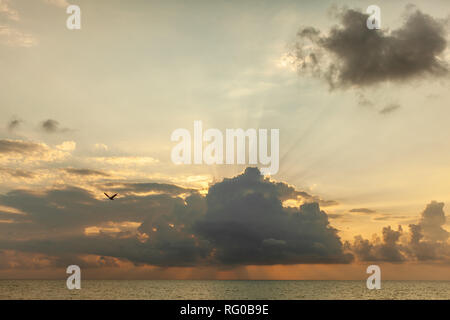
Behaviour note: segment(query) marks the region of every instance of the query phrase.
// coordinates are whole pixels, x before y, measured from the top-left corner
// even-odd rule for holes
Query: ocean
[[[367,290],[365,281],[224,281],[212,280],[208,281],[184,280],[82,280],[80,290],[67,290],[65,280],[0,280],[0,300],[17,299],[56,299],[60,300],[75,299],[134,299],[171,300],[190,299],[199,300],[210,299],[217,300],[258,300],[262,299],[275,300],[306,300],[363,299],[405,299],[409,300],[422,299],[450,299],[450,281],[383,281],[381,290]]]

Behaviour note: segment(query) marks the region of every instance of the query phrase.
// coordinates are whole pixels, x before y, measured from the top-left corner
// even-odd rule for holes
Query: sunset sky
[[[381,265],[383,274],[390,279],[450,279],[450,219],[444,219],[450,208],[450,121],[449,64],[450,7],[448,0],[306,1],[238,1],[0,0],[0,278],[64,278],[67,265],[78,264],[88,278],[178,279],[365,279],[365,268],[371,264]],[[182,127],[192,132],[194,121],[201,120],[205,129],[280,129],[280,166],[277,175],[263,177],[253,165],[174,165],[171,160],[171,132]],[[381,30],[367,30],[365,9],[374,3],[381,8]],[[81,30],[66,29],[68,3],[81,7]],[[114,202],[106,199],[102,192],[119,194]]]

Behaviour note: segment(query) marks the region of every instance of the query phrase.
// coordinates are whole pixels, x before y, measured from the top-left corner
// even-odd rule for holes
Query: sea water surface
[[[206,280],[204,281],[188,280],[82,280],[81,290],[67,290],[65,280],[0,280],[0,299],[65,299],[144,299],[167,300],[190,299],[201,300],[205,299],[232,300],[252,300],[267,299],[271,300],[284,299],[290,300],[317,299],[409,299],[450,299],[450,281],[383,281],[381,290],[368,290],[365,281],[229,281]]]

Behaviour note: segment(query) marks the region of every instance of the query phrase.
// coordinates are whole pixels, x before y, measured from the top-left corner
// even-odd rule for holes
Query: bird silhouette
[[[114,199],[117,195],[117,193],[111,196],[110,196],[106,193],[104,193],[109,200],[114,200]]]

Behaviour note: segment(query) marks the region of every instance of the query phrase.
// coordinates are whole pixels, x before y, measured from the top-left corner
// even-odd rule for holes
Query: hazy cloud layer
[[[18,11],[12,6],[12,1],[8,0],[0,0],[0,45],[3,45],[11,47],[30,47],[36,45],[37,41],[33,35],[24,32],[11,26],[17,24],[20,20],[20,16]]]
[[[349,211],[349,212],[356,213],[365,213],[369,214],[370,213],[375,213],[376,211],[371,209],[365,208],[355,208],[350,210]]]
[[[434,18],[415,9],[408,13],[403,24],[400,28],[391,31],[383,30],[369,30],[366,26],[367,14],[351,9],[344,9],[338,16],[341,24],[334,27],[326,34],[313,27],[304,27],[297,33],[298,39],[295,48],[289,59],[297,68],[300,74],[308,74],[326,81],[332,89],[352,87],[366,87],[388,81],[404,81],[424,76],[431,76],[436,77],[448,74],[449,66],[445,56],[448,32],[445,22]]]
[[[68,173],[73,175],[84,176],[108,176],[110,175],[106,173],[101,171],[89,169],[81,169],[71,168],[67,168],[63,170]]]

